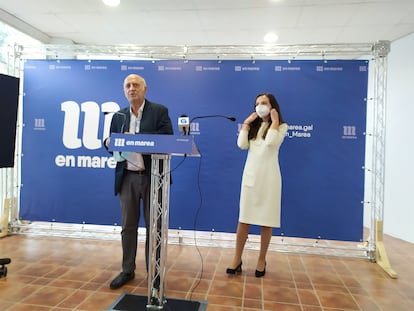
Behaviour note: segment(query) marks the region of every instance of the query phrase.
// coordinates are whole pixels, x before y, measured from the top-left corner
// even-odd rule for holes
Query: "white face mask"
[[[262,105],[260,104],[255,107],[256,112],[260,118],[261,118],[265,117],[269,115],[270,111],[269,107],[266,105]]]

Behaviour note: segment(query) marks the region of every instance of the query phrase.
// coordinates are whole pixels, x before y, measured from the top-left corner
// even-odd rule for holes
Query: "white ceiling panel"
[[[241,45],[264,44],[263,38],[266,32],[273,31],[279,36],[278,44],[370,43],[380,40],[395,40],[414,32],[414,0],[239,0],[121,0],[121,5],[115,9],[104,5],[101,0],[0,0],[0,19],[17,28],[47,43],[61,39],[81,44],[98,44],[109,45],[113,44],[172,45]]]
[[[352,5],[329,5],[322,8],[315,6],[307,7],[303,7],[302,10],[299,21],[298,26],[303,27],[312,27],[319,26],[317,27],[343,26],[347,24],[354,13],[356,8]]]

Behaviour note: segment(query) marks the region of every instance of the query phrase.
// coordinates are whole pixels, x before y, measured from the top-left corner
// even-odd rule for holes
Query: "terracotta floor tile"
[[[308,284],[308,282],[304,283],[300,282],[295,282],[296,286],[296,288],[301,289],[306,289],[313,290],[314,288],[313,284],[309,282]]]
[[[42,287],[32,294],[22,300],[23,303],[36,305],[40,305],[52,307],[56,306],[69,296],[73,291],[72,289],[68,289],[55,287]]]
[[[30,283],[34,285],[39,285],[44,286],[49,285],[56,279],[51,278],[40,277],[36,278],[31,282]]]
[[[344,286],[339,286],[327,284],[315,284],[314,286],[316,291],[323,291],[330,292],[341,293],[345,294],[349,292],[347,288]]]
[[[257,309],[259,310],[263,309],[263,302],[261,298],[259,299],[249,299],[245,298],[243,304],[243,310],[253,309]]]
[[[323,311],[323,309],[321,307],[311,306],[302,305],[302,307],[303,311]]]
[[[187,297],[187,291],[182,291],[170,290],[167,292],[167,296],[168,298],[179,299],[190,300]]]
[[[302,305],[313,306],[320,306],[320,303],[318,298],[316,292],[312,290],[298,289],[297,291],[299,298],[300,302]]]
[[[333,292],[330,292],[318,291],[317,294],[321,304],[323,308],[336,308],[346,310],[360,310],[360,308],[356,302],[352,295]]]
[[[278,303],[280,302],[265,301],[264,304],[264,310],[267,311],[276,311],[274,310],[281,311],[302,311],[302,309],[300,305],[292,304]]]
[[[306,283],[310,283],[311,281],[308,274],[306,272],[300,271],[293,271],[292,275],[295,282]]]
[[[365,311],[380,311],[381,309],[379,306],[371,297],[362,295],[356,295],[354,294],[353,296],[360,308]]]
[[[210,304],[209,302],[208,307],[208,311],[241,311],[241,307],[239,306],[230,306],[222,305]]]
[[[270,286],[268,287],[264,287],[263,292],[264,300],[265,302],[270,301],[275,301],[279,302],[295,304],[299,304],[299,300],[298,295],[296,289],[275,286],[271,287]]]
[[[238,297],[243,297],[244,288],[243,287],[243,283],[237,282],[215,281],[213,281],[211,291],[210,289],[209,295],[221,296]]]
[[[29,311],[27,310],[34,311],[50,311],[52,308],[53,307],[41,306],[27,304],[19,303],[17,304],[12,306],[7,309],[9,311]]]
[[[356,295],[362,295],[369,296],[368,292],[362,287],[350,287],[348,286],[347,288],[350,293]]]
[[[96,291],[100,289],[101,287],[106,286],[110,286],[108,285],[104,285],[102,284],[104,283],[100,283],[88,282],[89,283],[84,283],[80,288],[80,289],[85,290]]]
[[[93,310],[104,310],[108,308],[116,299],[116,298],[120,295],[114,292],[113,294],[107,293],[101,293],[95,292],[88,296],[77,308],[77,310],[88,310],[86,311]]]
[[[57,267],[52,264],[46,264],[48,265],[42,264],[38,264],[35,266],[34,264],[30,264],[32,265],[28,266],[24,269],[19,271],[19,274],[24,275],[26,275],[38,277],[45,276],[52,271],[56,269],[56,268]]]
[[[263,294],[262,285],[252,284],[245,284],[244,289],[244,298],[247,299],[260,300],[260,302],[263,298]]]
[[[234,252],[233,248],[203,247],[168,245],[166,297],[193,300],[208,300],[208,311],[336,311],[340,310],[377,311],[414,311],[414,270],[411,265],[414,260],[414,245],[403,241],[386,236],[384,241],[390,245],[389,260],[399,275],[399,279],[392,279],[376,264],[366,259],[268,251],[266,276],[258,279],[254,275],[258,254],[256,250],[246,249],[243,255],[243,272],[236,276],[230,276],[225,273],[226,268],[232,260]],[[12,258],[7,278],[0,278],[0,309],[7,311],[43,311],[47,310],[62,311],[78,311],[103,310],[108,307],[124,292],[146,296],[148,291],[143,242],[138,245],[136,278],[119,290],[110,290],[109,283],[120,271],[121,249],[119,241],[90,240],[49,237],[36,237],[25,235],[12,235],[0,240],[0,253]]]
[[[15,285],[2,287],[0,291],[0,298],[7,301],[18,302],[22,301],[25,298],[34,293],[42,287],[40,286],[32,285],[16,284]]]
[[[60,303],[57,307],[62,308],[68,308],[73,310],[74,309],[84,301],[93,293],[92,291],[78,290],[72,293]]]
[[[208,292],[211,286],[211,280],[201,279],[197,279],[194,279],[192,285],[191,283],[191,287],[187,288],[187,291],[202,293],[204,293]],[[169,281],[167,281],[167,288],[168,290],[172,288],[168,285],[169,283]]]
[[[309,278],[311,278],[311,282],[316,285],[323,285],[338,286],[342,286],[344,285],[342,281],[338,275],[333,273],[326,272],[326,273],[321,272],[313,275]]]
[[[208,309],[210,308],[210,304],[213,305],[217,305],[233,307],[237,307],[241,308],[242,306],[242,299],[240,298],[233,297],[227,296],[209,295],[207,300],[208,300],[209,305]]]

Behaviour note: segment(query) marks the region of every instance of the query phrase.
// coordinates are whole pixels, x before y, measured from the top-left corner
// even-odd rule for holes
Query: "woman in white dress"
[[[284,139],[288,128],[281,114],[279,105],[273,94],[265,93],[257,95],[255,103],[255,112],[251,113],[244,121],[237,140],[238,147],[242,149],[249,149],[243,173],[241,187],[239,220],[237,229],[236,246],[233,262],[225,272],[232,275],[242,272],[242,255],[249,231],[250,225],[261,225],[261,240],[260,251],[255,273],[255,277],[264,277],[266,270],[266,255],[272,235],[272,228],[280,227],[281,193],[281,177],[278,159],[279,149]]]

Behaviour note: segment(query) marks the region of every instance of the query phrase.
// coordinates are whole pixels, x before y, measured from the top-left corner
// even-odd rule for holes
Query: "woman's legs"
[[[244,248],[248,235],[250,225],[248,224],[239,222],[238,224],[236,238],[236,247],[234,256],[232,264],[229,268],[235,268],[239,265],[242,260],[242,255]]]
[[[264,271],[266,263],[266,256],[271,238],[272,236],[272,227],[268,227],[262,226],[261,229],[261,240],[260,251],[258,260],[256,270],[260,271]]]

